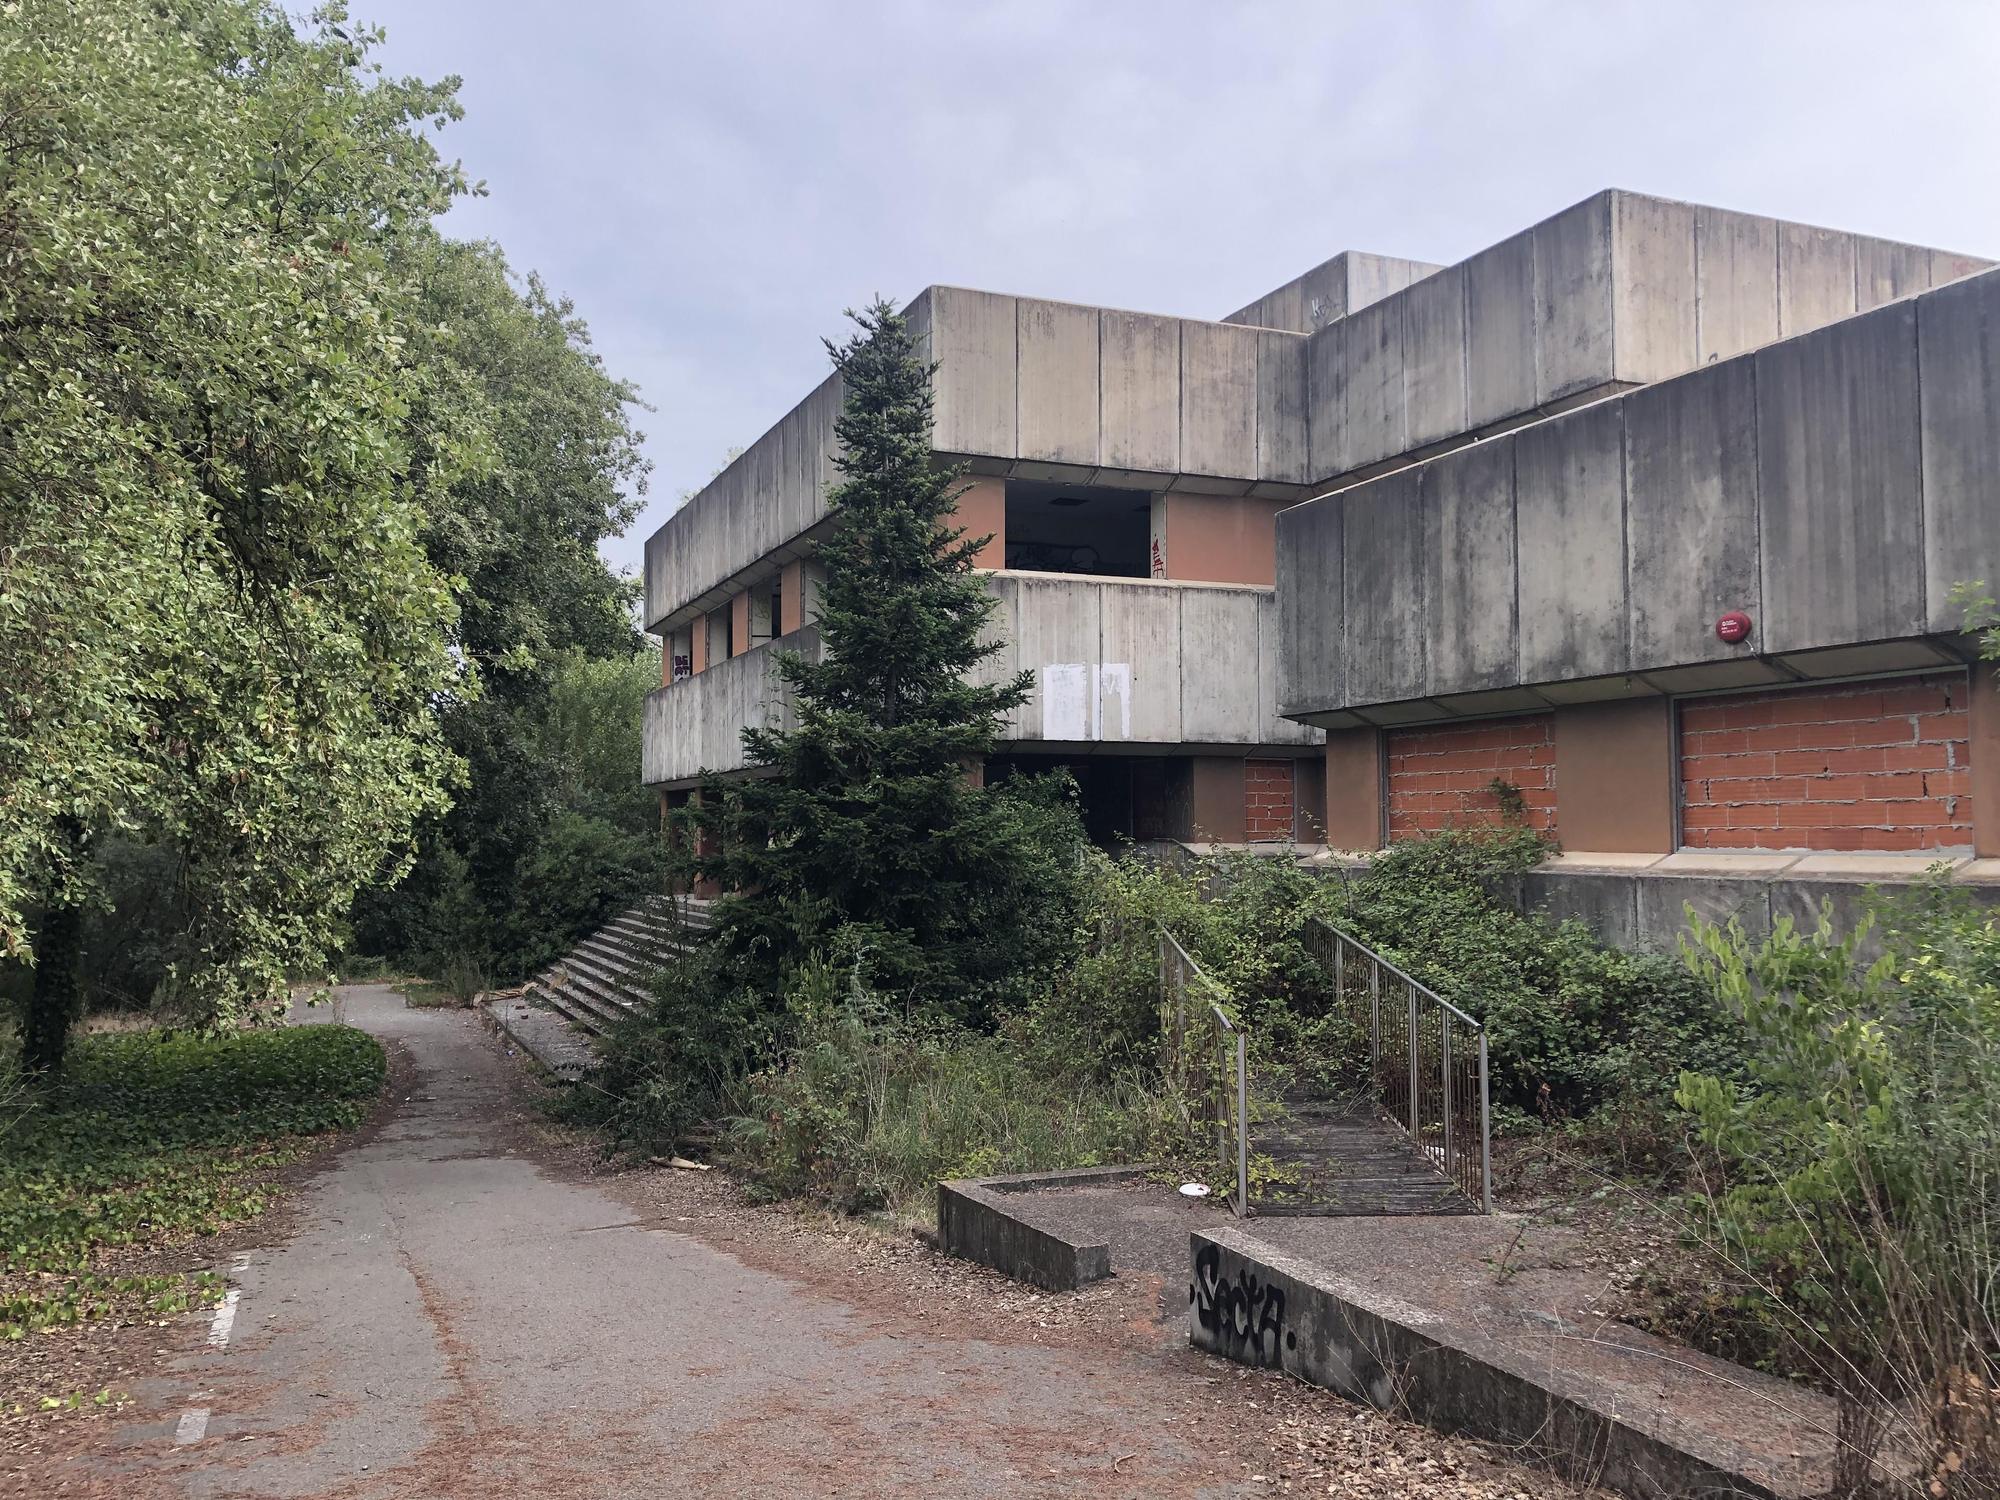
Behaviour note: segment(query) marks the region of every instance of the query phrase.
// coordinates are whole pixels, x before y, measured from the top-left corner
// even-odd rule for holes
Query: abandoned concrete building
[[[1622,941],[1667,932],[1686,903],[1760,919],[1948,860],[1962,881],[2000,881],[2000,696],[1963,628],[1956,584],[2000,580],[2000,272],[1967,255],[1607,190],[1450,267],[1347,251],[1216,322],[932,286],[907,308],[938,369],[934,449],[969,473],[961,508],[997,599],[995,675],[1029,670],[1035,683],[987,774],[1065,764],[1077,774],[1094,835],[1217,843],[1287,841],[1326,861],[1444,826],[1526,818],[1562,844],[1527,894]],[[741,769],[741,727],[784,719],[768,647],[819,650],[812,608],[839,389],[830,377],[665,523],[646,543],[646,627],[667,642],[665,682],[647,703],[643,776],[671,801],[702,772]]]

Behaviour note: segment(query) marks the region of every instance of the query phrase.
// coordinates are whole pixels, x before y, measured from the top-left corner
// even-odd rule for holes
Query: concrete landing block
[[[1553,1315],[1458,1306],[1442,1312],[1379,1289],[1394,1267],[1361,1281],[1284,1252],[1242,1230],[1226,1227],[1191,1234],[1190,1341],[1197,1348],[1246,1364],[1276,1369],[1437,1428],[1514,1446],[1525,1460],[1637,1497],[1756,1497],[1796,1500],[1823,1493],[1831,1478],[1832,1404],[1771,1379],[1612,1325],[1574,1325]]]
[[[1050,1291],[1070,1291],[1111,1275],[1109,1244],[1086,1240],[1064,1231],[1030,1224],[1017,1213],[1008,1199],[1040,1189],[1099,1185],[1134,1180],[1150,1169],[1146,1164],[946,1181],[938,1185],[938,1243],[945,1252],[992,1267],[1010,1277]]]
[[[525,1053],[558,1083],[575,1083],[596,1065],[596,1056],[589,1041],[559,1015],[517,997],[488,999],[478,1007],[483,1020]]]

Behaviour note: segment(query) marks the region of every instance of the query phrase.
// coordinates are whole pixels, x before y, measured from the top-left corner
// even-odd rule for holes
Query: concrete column
[[[2000,857],[2000,681],[1991,662],[1975,662],[1970,669],[1969,716],[1969,755],[1975,854],[1982,858]]]
[[[820,602],[825,588],[826,572],[824,566],[815,560],[807,559],[802,564],[800,614],[800,625],[817,623],[820,613]]]
[[[1383,782],[1384,778],[1383,735],[1373,727],[1328,730],[1324,759],[1325,839],[1330,848],[1353,851],[1374,851],[1384,844]]]
[[[1554,709],[1556,828],[1565,848],[1580,852],[1672,853],[1677,846],[1675,783],[1678,762],[1670,705],[1664,697],[1573,705]]]
[[[720,885],[715,879],[703,876],[695,879],[693,883],[693,896],[702,899],[712,899],[722,893]],[[696,853],[700,856],[708,856],[720,852],[716,834],[704,829],[696,833]],[[690,803],[698,807],[703,799],[700,790],[690,792]]]
[[[780,634],[788,634],[800,628],[805,621],[804,606],[804,560],[795,559],[784,565],[780,577],[780,613],[782,617],[775,625]]]
[[[1196,841],[1240,843],[1246,839],[1246,806],[1244,760],[1232,757],[1195,756],[1190,758],[1189,809],[1189,839]]]
[[[1294,840],[1301,844],[1324,843],[1327,815],[1326,786],[1326,768],[1324,759],[1301,758],[1294,761]]]
[[[958,498],[955,524],[964,528],[968,539],[990,535],[990,539],[974,557],[974,567],[997,570],[1005,567],[1006,520],[1004,479],[988,476],[975,476],[966,479],[964,491]]]
[[[699,633],[689,626],[670,632],[663,645],[662,677],[664,684],[670,684],[692,674],[693,669],[694,638]]]

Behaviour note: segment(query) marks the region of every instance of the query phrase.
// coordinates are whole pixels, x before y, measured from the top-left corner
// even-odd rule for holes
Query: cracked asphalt
[[[1214,1376],[1184,1348],[1054,1346],[967,1329],[857,1288],[759,1266],[636,1212],[603,1184],[551,1171],[523,1150],[509,1113],[518,1065],[466,1012],[410,1009],[386,986],[343,990],[344,1015],[400,1051],[403,1096],[381,1127],[343,1150],[302,1189],[290,1242],[250,1253],[228,1346],[191,1345],[139,1393],[139,1414],[104,1450],[72,1459],[63,1490],[197,1498],[626,1495],[1219,1496],[1260,1492],[1234,1442],[1217,1441]],[[209,1411],[204,1437],[176,1444],[187,1410]]]

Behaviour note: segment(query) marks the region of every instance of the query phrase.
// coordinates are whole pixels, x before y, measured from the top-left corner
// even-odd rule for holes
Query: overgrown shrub
[[[1888,1486],[1874,1460],[1918,1455],[1924,1467],[1914,1487],[1934,1495],[1991,1495],[2000,1484],[2000,921],[1940,883],[1882,910],[1883,956],[1869,964],[1859,958],[1869,923],[1840,934],[1826,909],[1809,932],[1781,920],[1767,939],[1697,921],[1688,960],[1743,1020],[1746,1080],[1688,1072],[1677,1095],[1698,1125],[1707,1169],[1694,1201],[1716,1246],[1745,1281],[1744,1302],[1841,1401],[1840,1493],[1862,1495]]]
[[[1524,914],[1496,895],[1496,884],[1536,863],[1549,847],[1537,833],[1510,831],[1451,831],[1391,848],[1331,894],[1330,917],[1487,1026],[1495,1103],[1540,1115],[1578,1116],[1633,1090],[1657,1105],[1665,1102],[1684,1068],[1729,1073],[1737,1046],[1735,1022],[1700,979],[1668,955],[1607,949],[1581,921],[1552,922],[1539,914]]]
[[[796,1020],[795,1043],[782,1063],[748,1077],[735,1097],[738,1112],[729,1129],[729,1153],[755,1187],[774,1197],[806,1197],[846,1212],[882,1209],[926,1217],[934,1210],[935,1185],[941,1178],[1091,1165],[1186,1153],[1187,1113],[1164,1089],[1134,1069],[1105,1079],[1053,1068],[1043,1056],[1007,1037],[901,1025],[830,963],[814,962],[802,970],[789,1007]]]

